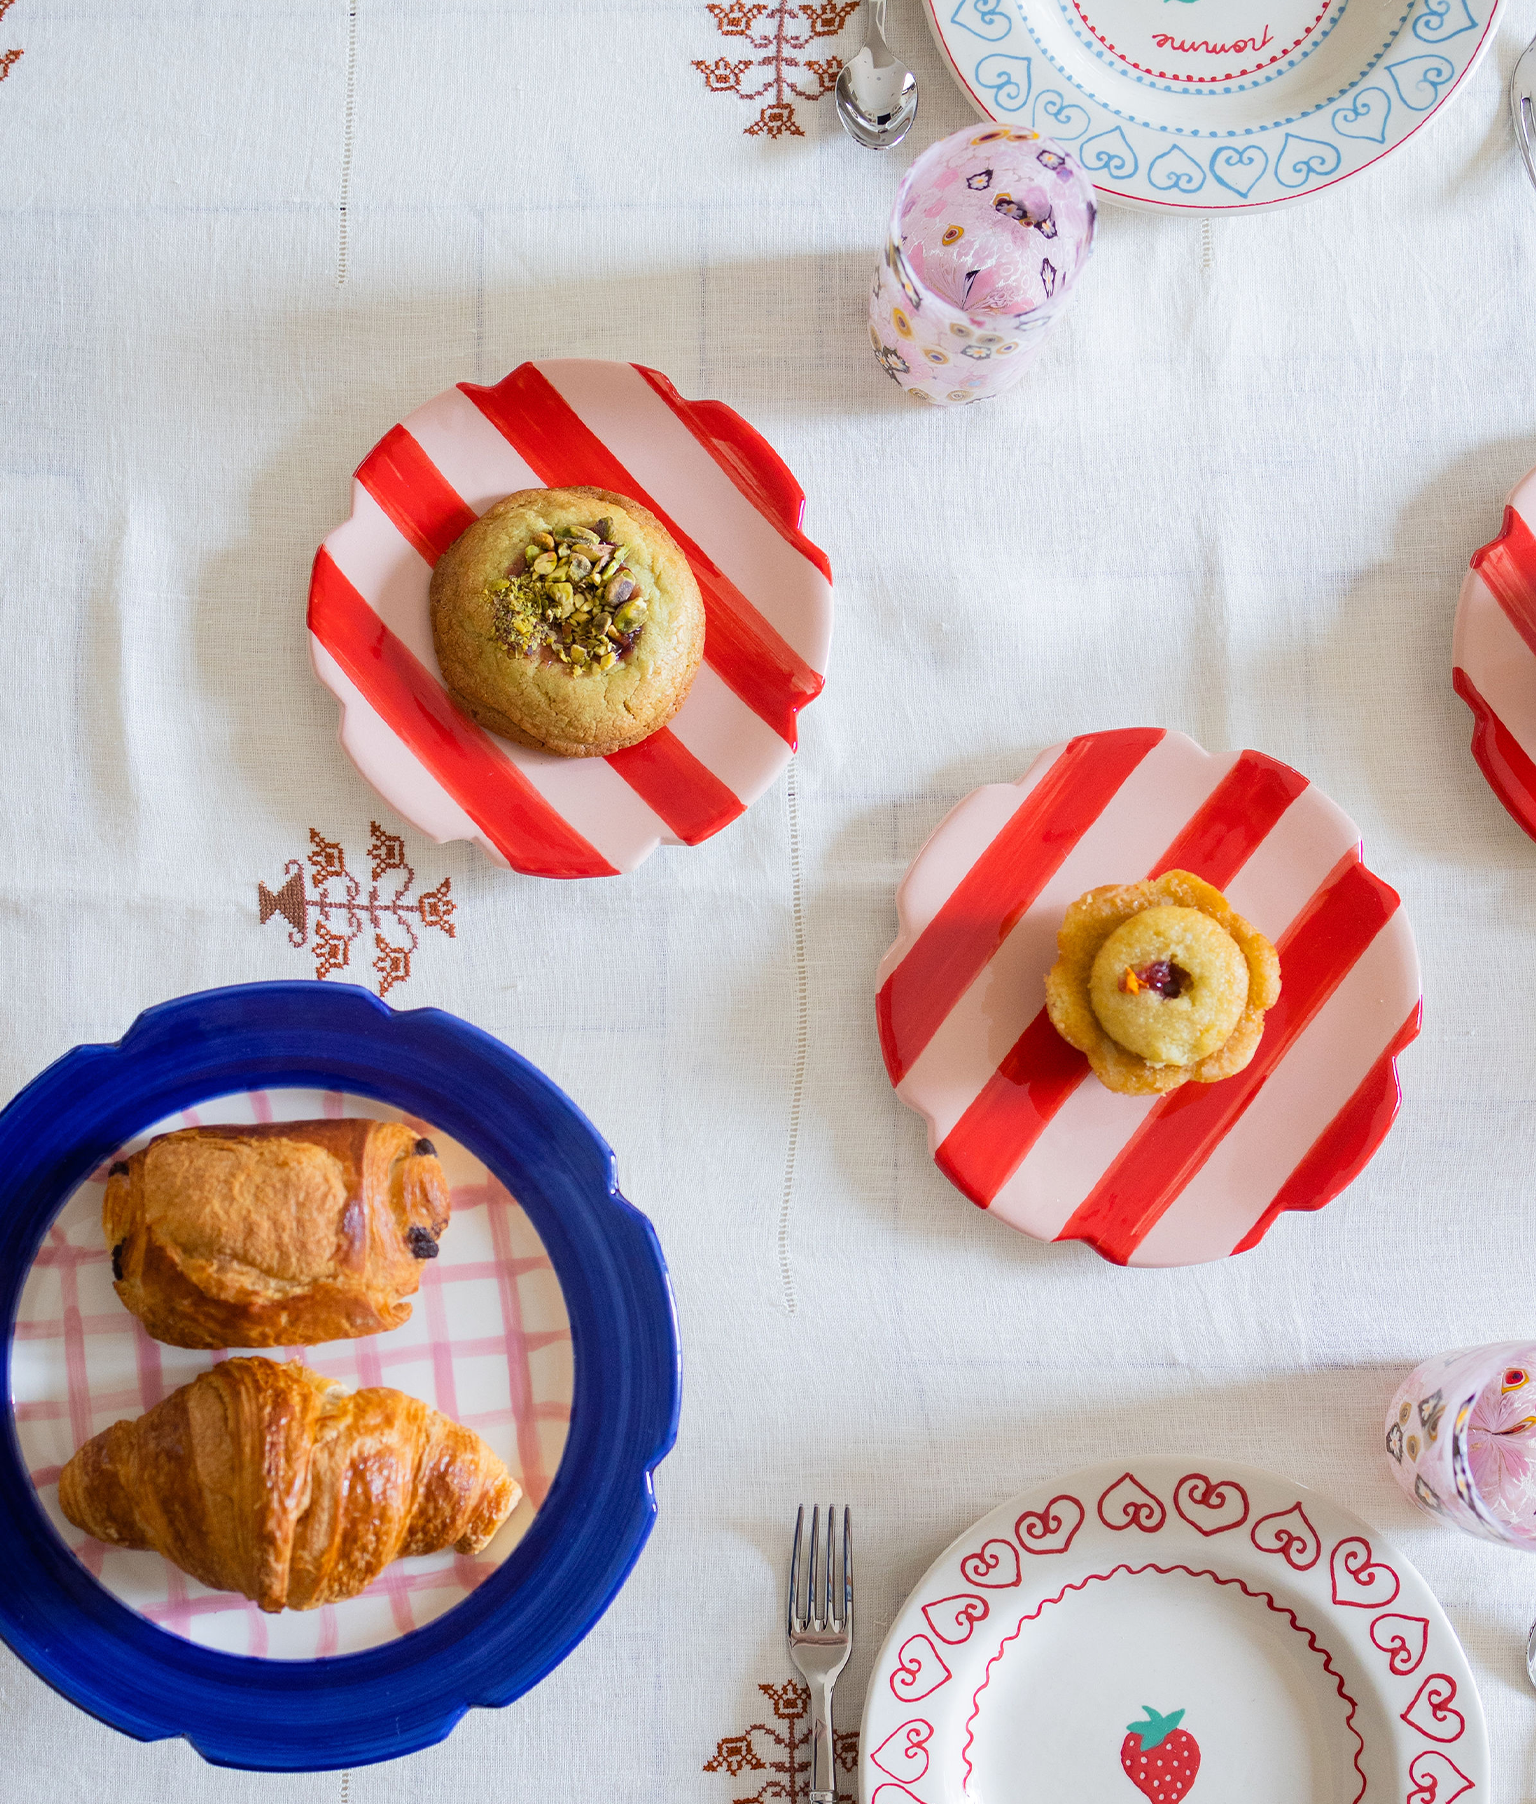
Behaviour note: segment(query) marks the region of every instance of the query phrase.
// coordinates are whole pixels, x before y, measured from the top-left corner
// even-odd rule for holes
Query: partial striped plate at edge
[[[1533,469],[1510,494],[1499,536],[1473,554],[1461,591],[1453,638],[1453,687],[1473,712],[1472,754],[1492,789],[1524,832],[1536,839],[1536,523],[1536,473]]]
[[[795,749],[798,713],[822,688],[831,635],[832,591],[828,558],[800,531],[805,495],[780,457],[748,423],[719,401],[686,401],[662,374],[636,365],[594,359],[524,363],[493,387],[462,383],[419,408],[385,434],[355,472],[352,514],[316,552],[307,617],[315,672],[341,703],[341,743],[364,776],[399,814],[435,841],[474,838],[494,861],[528,874],[562,878],[613,875],[635,869],[660,843],[695,846],[719,831],[769,787]],[[663,520],[689,560],[707,608],[704,662],[680,713],[641,744],[607,758],[566,759],[517,746],[479,727],[453,704],[441,682],[430,626],[429,583],[434,562],[475,518],[513,490],[577,485],[606,488],[646,505]]]
[[[1209,1261],[1255,1246],[1282,1212],[1321,1209],[1360,1173],[1387,1134],[1400,1103],[1396,1058],[1419,1032],[1421,997],[1418,955],[1398,894],[1362,864],[1359,830],[1334,803],[1297,771],[1257,751],[1210,755],[1185,735],[1161,729],[1121,729],[1084,735],[1044,751],[1020,780],[975,790],[940,823],[897,889],[899,933],[877,972],[876,1018],[886,1067],[901,1099],[928,1121],[930,1151],[943,1174],[976,1204],[1036,1239],[1082,1239],[1114,1263],[1165,1266]],[[1066,906],[1089,889],[1186,868],[1216,885],[1279,949],[1283,988],[1251,1065],[1216,1085],[1189,1084],[1160,1098],[1115,1096],[1090,1075],[1086,1060],[1057,1036],[1044,1012],[1043,983]]]

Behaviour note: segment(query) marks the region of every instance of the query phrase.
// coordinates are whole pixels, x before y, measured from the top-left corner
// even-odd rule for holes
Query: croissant
[[[395,1329],[409,1319],[412,1307],[401,1299],[417,1291],[422,1261],[435,1257],[451,1211],[447,1182],[432,1143],[402,1123],[348,1119],[188,1129],[163,1135],[110,1169],[102,1210],[117,1294],[153,1338],[173,1345],[203,1349],[308,1345]]]
[[[489,1542],[522,1494],[504,1465],[475,1433],[399,1390],[372,1387],[354,1394],[297,1363],[237,1357],[217,1364],[134,1421],[119,1421],[80,1448],[64,1467],[59,1482],[60,1508],[74,1526],[115,1546],[155,1550],[211,1589],[241,1592],[266,1612],[310,1609],[358,1594],[395,1558],[441,1551],[478,1552]]]

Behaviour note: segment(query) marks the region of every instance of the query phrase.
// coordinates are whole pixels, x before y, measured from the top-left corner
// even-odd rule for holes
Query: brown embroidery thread
[[[19,47],[0,52],[0,81],[3,81],[24,53]],[[0,20],[7,13],[14,0],[0,0]]]
[[[859,3],[854,0],[728,0],[707,5],[721,37],[744,39],[749,48],[766,54],[737,61],[722,56],[713,61],[693,60],[710,93],[733,93],[748,102],[770,98],[753,123],[744,128],[745,135],[805,135],[795,118],[794,99],[815,102],[834,89],[842,64],[841,58],[812,59],[799,56],[815,39],[837,37]],[[753,69],[770,72],[757,86],[745,86]],[[766,18],[769,23],[759,32],[758,22]],[[798,78],[789,71],[806,71],[806,76]]]
[[[347,867],[345,849],[310,828],[309,887],[303,861],[288,859],[282,884],[275,890],[258,881],[258,908],[261,925],[277,915],[289,924],[288,941],[296,948],[308,946],[313,953],[317,980],[350,966],[352,947],[367,926],[373,927],[373,968],[381,997],[411,976],[411,960],[421,941],[416,926],[433,927],[452,938],[456,936],[450,878],[409,900],[416,874],[406,860],[404,840],[371,821],[369,852],[372,879],[367,891]],[[394,886],[386,891],[383,880],[394,875]]]
[[[733,1800],[733,1804],[768,1804],[774,1800],[797,1804],[809,1798],[811,1779],[811,1739],[808,1721],[810,1696],[808,1688],[795,1680],[779,1685],[760,1684],[758,1688],[770,1700],[779,1729],[765,1722],[752,1723],[744,1732],[720,1739],[713,1757],[702,1767],[705,1772],[725,1772],[734,1778],[744,1773],[769,1773],[759,1789],[747,1797]],[[835,1765],[847,1774],[855,1771],[858,1754],[859,1733],[855,1730],[835,1733]],[[837,1791],[839,1804],[854,1804],[852,1792]],[[783,1757],[773,1759],[776,1748]],[[765,1745],[759,1750],[758,1737]]]

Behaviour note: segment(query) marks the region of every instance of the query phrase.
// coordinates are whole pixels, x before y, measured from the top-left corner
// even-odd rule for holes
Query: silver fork
[[[825,1560],[818,1549],[819,1508],[813,1509],[806,1584],[800,1584],[804,1513],[803,1506],[797,1515],[788,1591],[787,1632],[790,1657],[809,1687],[812,1723],[812,1759],[809,1804],[836,1804],[835,1747],[831,1710],[833,1688],[851,1653],[853,1621],[853,1594],[850,1516],[847,1507],[843,1510],[841,1616],[835,1610],[838,1594],[834,1531],[835,1511],[828,1507]]]
[[[1532,182],[1536,184],[1536,39],[1532,39],[1516,66],[1512,80],[1510,97],[1516,135]]]

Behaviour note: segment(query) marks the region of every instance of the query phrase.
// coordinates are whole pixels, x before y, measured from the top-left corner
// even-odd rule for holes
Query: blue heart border
[[[1440,111],[1471,72],[1492,40],[1505,0],[1410,0],[1396,27],[1364,69],[1323,103],[1265,126],[1236,129],[1155,127],[1108,105],[1077,83],[1043,47],[1029,20],[1029,0],[924,0],[933,37],[982,118],[998,124],[1029,128],[1072,147],[1102,196],[1134,205],[1209,213],[1293,204],[1357,174],[1397,148]],[[1220,91],[1197,95],[1203,120],[1220,107]],[[1411,39],[1397,43],[1411,22]],[[1384,62],[1395,47],[1403,53]]]
[[[0,1637],[48,1684],[98,1719],[144,1742],[183,1736],[212,1764],[273,1773],[337,1769],[395,1758],[440,1742],[470,1707],[505,1707],[548,1674],[589,1632],[624,1583],[655,1521],[652,1471],[675,1442],[681,1397],[680,1350],[666,1266],[651,1223],[619,1194],[613,1154],[587,1117],[535,1066],[487,1033],[439,1009],[398,1012],[357,986],[287,981],[233,986],[183,997],[144,1011],[118,1044],[77,1046],[33,1080],[0,1112],[0,1416],[0,1534],[7,1548],[6,1583],[0,1587]],[[516,1195],[548,1252],[570,1316],[575,1376],[569,1434],[555,1479],[527,1534],[502,1565],[459,1605],[408,1635],[360,1653],[303,1662],[226,1655],[172,1635],[120,1603],[77,1560],[47,1521],[21,1455],[11,1402],[11,1345],[21,1290],[42,1238],[65,1200],[122,1143],[166,1115],[221,1095],[274,1087],[342,1089],[406,1108],[464,1144]]]

